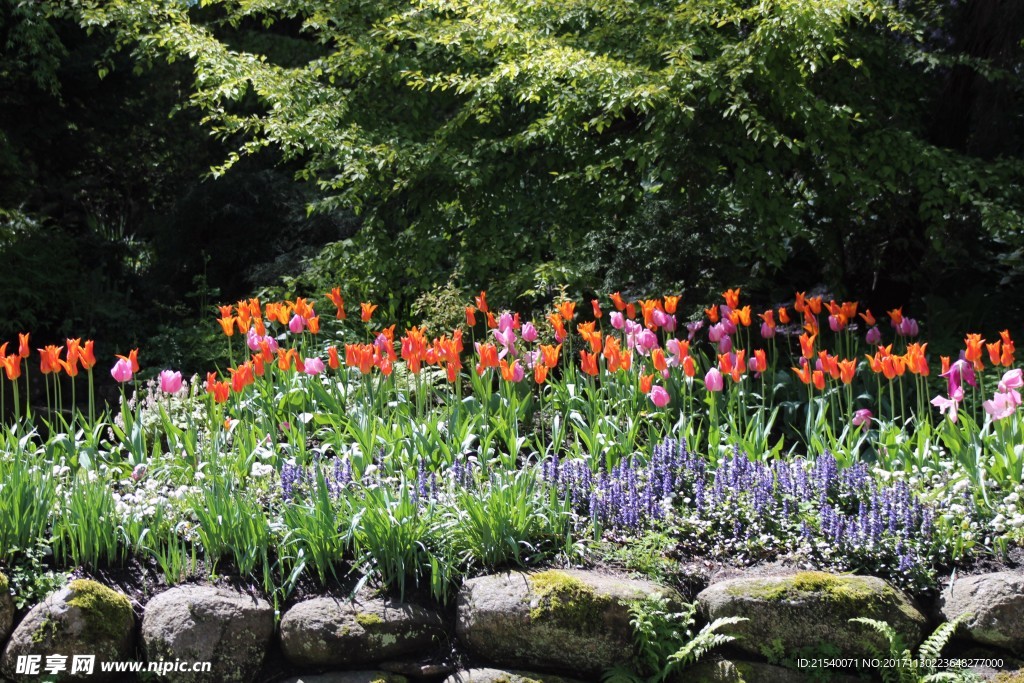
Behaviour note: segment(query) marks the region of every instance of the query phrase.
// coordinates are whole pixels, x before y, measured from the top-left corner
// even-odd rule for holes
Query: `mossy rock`
[[[282,683],[408,683],[408,679],[403,676],[382,671],[349,671],[310,675],[304,675],[287,679]]]
[[[117,679],[117,673],[102,673],[101,662],[130,660],[133,654],[135,621],[131,605],[126,596],[91,580],[79,579],[51,595],[31,610],[13,632],[0,658],[0,672],[17,683],[38,680],[38,676],[15,675],[15,669],[18,655],[65,655],[69,664],[75,655],[95,655],[96,663],[92,674],[71,676],[68,670],[56,676],[56,681],[108,681]]]
[[[247,683],[254,679],[270,646],[274,631],[274,611],[267,601],[238,591],[208,586],[179,586],[159,594],[146,605],[142,626],[143,643],[148,661],[208,661],[212,663],[210,672],[177,672],[173,674],[175,683]]]
[[[458,672],[445,679],[443,683],[580,683],[580,681],[555,675],[513,670],[503,670],[487,668],[479,668]]]
[[[281,642],[285,656],[293,665],[322,669],[347,665],[374,663],[390,659],[427,654],[451,640],[442,618],[436,611],[419,606],[390,600],[357,598],[353,602],[324,597],[300,602],[286,612],[281,621]]]
[[[537,573],[513,572],[482,577],[467,581],[459,592],[458,602],[457,635],[470,651],[482,659],[500,666],[549,669],[577,674],[597,675],[604,669],[629,660],[633,651],[629,607],[633,601],[658,595],[678,604],[682,600],[674,591],[649,581],[637,580],[580,570],[550,570]]]
[[[0,645],[2,645],[10,634],[13,626],[15,611],[15,605],[10,592],[9,582],[6,576],[0,572]]]
[[[972,576],[958,577],[942,594],[939,603],[942,618],[948,622],[965,614],[970,615],[957,631],[958,635],[978,643],[1007,649],[1018,655],[1024,654],[1024,572],[1006,571]]]
[[[864,617],[887,622],[900,634],[908,646],[914,647],[922,641],[927,621],[926,617],[908,597],[877,577],[843,575],[820,572],[802,572],[788,576],[731,579],[714,584],[696,596],[703,615],[709,620],[725,617],[742,617],[749,620],[732,627],[730,633],[737,635],[736,647],[757,656],[764,644],[777,643],[785,653],[791,654],[810,647],[835,647],[836,657],[871,657],[873,646],[887,652],[888,646],[876,632],[864,625],[850,622],[851,618]]]

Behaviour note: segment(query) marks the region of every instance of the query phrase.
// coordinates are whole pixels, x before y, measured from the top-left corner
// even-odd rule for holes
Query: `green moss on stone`
[[[86,579],[80,579],[70,582],[71,595],[67,601],[67,605],[79,608],[83,613],[89,627],[98,639],[118,640],[123,637],[132,620],[132,609],[127,597],[97,582]]]
[[[880,592],[874,589],[865,578],[854,576],[839,576],[823,572],[805,571],[790,577],[752,581],[733,586],[728,589],[729,594],[742,596],[769,601],[776,601],[797,599],[813,592],[821,599],[842,606],[871,607],[876,603],[897,604],[897,594],[887,585]]]
[[[7,577],[2,573],[0,573],[0,594],[4,594],[9,592],[9,581]]]
[[[356,614],[355,619],[360,625],[366,628],[379,625],[384,623],[384,619],[376,614],[368,612],[360,612]]]
[[[596,594],[592,588],[575,578],[556,569],[528,575],[532,595],[536,600],[536,606],[531,609],[530,616],[532,620],[545,621],[552,621],[567,629],[582,631],[593,630],[600,627],[604,615],[613,602],[611,597]]]
[[[1024,669],[1012,672],[1001,672],[992,679],[992,683],[1024,683]]]

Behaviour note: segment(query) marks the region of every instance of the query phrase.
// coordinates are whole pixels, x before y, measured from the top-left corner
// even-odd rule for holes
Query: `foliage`
[[[956,670],[938,670],[936,663],[942,661],[940,653],[962,622],[971,616],[965,613],[950,622],[942,623],[921,645],[916,656],[906,647],[899,634],[886,622],[865,618],[857,618],[850,620],[869,627],[886,639],[889,649],[888,653],[873,647],[875,657],[888,665],[880,667],[881,677],[885,683],[937,683],[941,681],[974,681],[978,678],[968,671]],[[890,662],[898,665],[889,666]]]
[[[695,631],[697,603],[682,605],[682,611],[675,612],[665,598],[648,598],[634,602],[630,607],[631,620],[637,652],[634,663],[641,675],[637,675],[625,667],[617,667],[608,671],[602,679],[607,683],[662,683],[678,670],[693,665],[712,649],[733,641],[736,637],[717,632],[724,627],[747,621],[740,617],[719,618]]]
[[[816,253],[823,277],[838,287],[861,284],[890,267],[901,249],[923,254],[932,273],[961,262],[972,242],[992,240],[1019,246],[1020,156],[946,141],[928,123],[953,69],[1019,102],[1011,77],[1019,46],[980,55],[967,54],[961,10],[953,3],[829,2],[752,4],[724,0],[666,5],[652,2],[450,2],[346,4],[340,11],[328,2],[206,0],[198,7],[175,0],[73,0],[85,26],[110,29],[141,63],[186,60],[195,68],[190,103],[201,110],[212,133],[237,145],[220,170],[270,146],[299,164],[296,176],[318,184],[320,208],[345,206],[364,213],[365,228],[354,241],[331,248],[335,279],[366,282],[378,296],[387,293],[407,303],[458,267],[467,281],[486,283],[508,299],[536,286],[536,268],[547,263],[612,263],[617,274],[636,262],[638,284],[650,287],[660,268],[670,269],[669,282],[701,283],[703,273],[669,262],[655,250],[685,242],[768,275],[801,249]],[[288,32],[315,48],[306,60],[286,60],[237,36]],[[637,232],[655,237],[623,250],[620,241]]]

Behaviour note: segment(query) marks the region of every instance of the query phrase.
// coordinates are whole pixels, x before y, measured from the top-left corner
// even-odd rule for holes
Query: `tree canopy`
[[[966,11],[959,3],[823,0],[819,2],[712,0],[444,0],[392,1],[289,0],[75,0],[87,26],[109,28],[145,62],[187,60],[195,67],[191,104],[201,109],[210,129],[235,145],[221,170],[268,146],[301,163],[298,175],[320,186],[319,207],[349,206],[365,216],[363,236],[343,262],[384,284],[413,289],[442,280],[456,266],[470,282],[502,279],[509,290],[529,288],[545,264],[563,263],[588,250],[613,250],[658,213],[672,216],[661,248],[681,259],[704,252],[692,235],[738,260],[771,269],[784,264],[795,239],[813,247],[838,287],[898,258],[901,247],[911,258],[953,261],[967,234],[1021,246],[1020,115],[1004,115],[1015,149],[971,149],[970,140],[944,141],[933,125],[950,79],[963,71],[1020,104],[1019,44],[1004,37],[998,54],[977,54],[951,29]],[[290,34],[310,47],[309,59],[280,60],[259,37]]]

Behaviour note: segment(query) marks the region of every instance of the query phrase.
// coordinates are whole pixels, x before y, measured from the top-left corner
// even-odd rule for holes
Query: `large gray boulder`
[[[945,622],[964,615],[969,615],[960,627],[958,634],[979,643],[1004,648],[1019,654],[1024,653],[1024,573],[1006,571],[972,576],[959,577],[941,594],[938,607]]]
[[[549,674],[543,674],[520,671],[480,668],[457,672],[445,679],[444,683],[581,683],[580,681]]]
[[[126,596],[91,580],[79,579],[47,597],[43,602],[32,608],[11,635],[0,659],[0,673],[17,683],[40,680],[40,675],[16,674],[18,656],[41,656],[41,662],[44,666],[48,655],[66,656],[64,670],[55,673],[56,681],[112,681],[123,675],[115,672],[102,672],[102,662],[131,660],[133,654],[135,620],[131,605]],[[91,674],[81,671],[71,674],[76,656],[96,656]]]
[[[303,667],[320,669],[352,664],[369,663],[426,653],[449,640],[442,617],[436,612],[416,605],[375,598],[358,598],[352,601],[323,597],[298,603],[286,612],[281,621],[281,640],[284,654],[291,663]]]
[[[304,675],[287,679],[282,683],[408,683],[408,679],[403,676],[382,671],[350,671],[311,675]]]
[[[457,636],[475,656],[501,666],[560,670],[579,675],[597,676],[603,669],[629,661],[633,650],[629,608],[631,601],[657,596],[679,603],[679,596],[672,590],[648,581],[623,578],[582,570],[551,570],[538,573],[511,572],[472,579],[465,583],[458,595]]]
[[[207,661],[212,663],[210,672],[172,672],[165,677],[169,680],[182,683],[246,683],[253,680],[260,668],[274,633],[274,612],[268,602],[237,591],[209,586],[179,586],[157,595],[146,605],[142,625],[142,640],[148,661]]]
[[[889,647],[874,630],[865,625],[849,622],[851,618],[864,617],[887,622],[900,634],[908,646],[915,647],[923,638],[927,619],[908,597],[877,577],[840,575],[821,572],[802,572],[789,576],[729,579],[712,585],[696,596],[702,613],[709,621],[723,617],[742,617],[749,620],[731,627],[729,633],[739,637],[732,645],[757,656],[765,646],[779,648],[786,654],[792,655],[811,645],[836,647],[838,657],[870,657],[875,647],[887,652]]]
[[[10,634],[12,630],[15,611],[15,605],[10,594],[10,589],[8,579],[4,574],[0,573],[0,645],[2,645]]]

